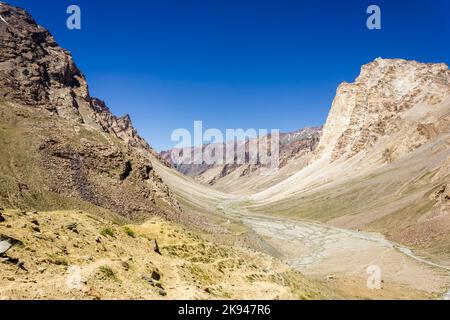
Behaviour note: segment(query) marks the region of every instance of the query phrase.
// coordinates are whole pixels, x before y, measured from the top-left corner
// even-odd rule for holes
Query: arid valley
[[[115,116],[103,101],[91,96],[86,79],[68,51],[60,47],[49,31],[37,24],[25,10],[1,2],[0,9],[0,299],[355,299],[450,299],[450,70],[446,64],[379,58],[362,66],[358,77],[352,83],[342,82],[337,89],[325,123],[281,134],[279,146],[280,162],[276,172],[265,175],[262,163],[223,163],[175,164],[171,159],[172,150],[157,152],[132,125],[132,116]],[[245,150],[268,137],[258,137],[241,142]],[[192,152],[207,145],[187,148],[182,152]]]

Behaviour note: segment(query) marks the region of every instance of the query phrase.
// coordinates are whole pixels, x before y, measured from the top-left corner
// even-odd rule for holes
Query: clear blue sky
[[[60,45],[71,51],[77,64],[87,77],[92,95],[103,99],[116,115],[130,114],[136,128],[158,151],[175,145],[170,140],[171,132],[177,128],[192,129],[194,120],[202,120],[206,128],[277,128],[288,132],[309,125],[319,125],[324,123],[338,84],[343,81],[353,81],[359,72],[360,66],[378,57],[414,59],[425,62],[450,62],[450,0],[391,0],[387,1],[371,0],[296,1],[234,0],[180,1],[162,0],[157,1],[131,0],[124,1],[90,0],[10,0],[9,3],[27,9],[39,23],[51,31]],[[69,31],[66,27],[66,7],[71,4],[80,5],[82,12],[82,31]],[[366,28],[366,8],[371,4],[380,5],[382,12],[382,31],[371,31]]]

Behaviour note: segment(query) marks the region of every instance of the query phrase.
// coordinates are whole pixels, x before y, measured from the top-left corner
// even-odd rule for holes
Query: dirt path
[[[219,204],[218,208],[231,217],[240,220],[259,235],[272,247],[276,249],[284,262],[307,275],[334,281],[357,282],[362,292],[367,289],[368,267],[373,266],[379,268],[383,282],[382,287],[403,288],[406,293],[411,289],[436,295],[436,297],[449,298],[449,294],[442,294],[448,291],[450,280],[450,267],[436,264],[415,255],[410,249],[390,242],[381,235],[342,229],[312,222],[300,221],[268,216],[257,216],[250,213],[239,203],[243,200],[227,200]]]

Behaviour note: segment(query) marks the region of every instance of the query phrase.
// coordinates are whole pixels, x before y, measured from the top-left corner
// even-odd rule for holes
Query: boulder
[[[125,261],[122,261],[121,264],[122,268],[126,271],[128,271],[130,267],[129,263]]]
[[[154,239],[152,239],[151,242],[151,244],[153,251],[161,255],[161,254],[157,241]]]
[[[167,294],[165,290],[160,288],[157,288],[157,291],[160,296],[167,296]]]
[[[17,245],[21,245],[23,244],[22,241],[18,240],[3,234],[0,234],[0,241],[5,241],[9,242],[12,246]]]
[[[12,246],[12,245],[9,241],[5,240],[4,241],[0,241],[0,255],[2,255],[8,251]]]
[[[159,272],[155,271],[153,271],[151,277],[153,280],[158,281],[161,279],[161,274],[160,276]]]
[[[67,225],[66,224],[66,229],[70,230],[76,233],[78,233],[77,224],[78,223],[71,223]]]

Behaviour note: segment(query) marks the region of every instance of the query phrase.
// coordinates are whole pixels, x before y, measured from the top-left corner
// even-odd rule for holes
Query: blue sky
[[[353,81],[359,72],[360,66],[378,57],[411,59],[427,62],[450,62],[450,0],[417,0],[373,1],[357,0],[323,1],[210,0],[206,1],[172,0],[149,1],[137,0],[118,1],[104,0],[10,0],[9,3],[27,9],[41,25],[49,29],[61,46],[71,51],[77,64],[88,79],[91,95],[103,99],[116,115],[130,114],[135,126],[143,137],[158,150],[170,148],[176,143],[170,141],[171,132],[177,128],[193,129],[193,120],[202,120],[205,128],[263,128],[290,131],[309,125],[324,124],[338,84],[343,81]],[[71,4],[79,5],[82,12],[82,30],[71,31],[66,28],[66,7]],[[367,30],[366,25],[366,8],[372,4],[380,5],[382,13],[382,30]]]

